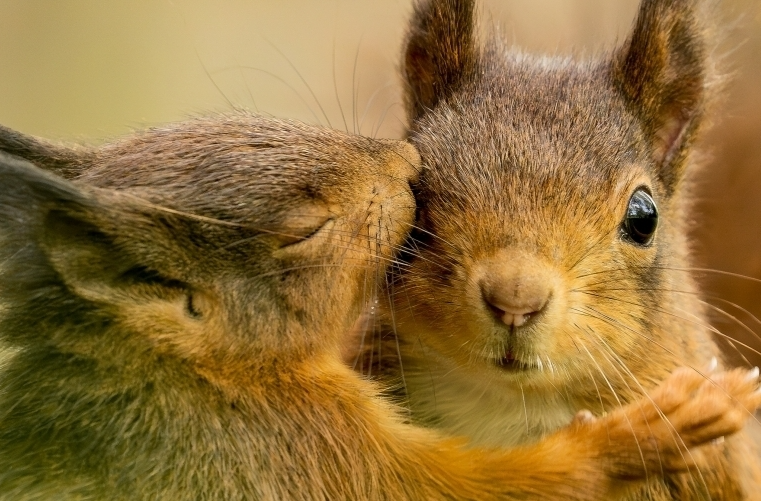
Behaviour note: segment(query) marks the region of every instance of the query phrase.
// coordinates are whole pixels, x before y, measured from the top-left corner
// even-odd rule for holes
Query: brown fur
[[[416,4],[403,59],[410,127],[409,139],[420,151],[424,169],[418,189],[419,224],[388,289],[387,323],[360,359],[363,371],[394,379],[417,422],[471,437],[476,444],[505,446],[533,442],[558,428],[576,408],[590,408],[600,415],[638,398],[682,364],[698,370],[718,353],[697,289],[690,277],[686,222],[689,215],[689,172],[695,162],[694,141],[703,126],[716,81],[711,54],[710,6],[699,0],[644,0],[631,37],[613,53],[587,61],[525,55],[495,35],[482,45],[476,35],[472,0],[431,0]],[[633,495],[629,499],[758,499],[761,494],[761,461],[743,434],[701,456],[698,470],[664,477]],[[650,191],[659,209],[659,225],[652,245],[637,245],[626,238],[623,223],[629,197],[641,186]],[[529,297],[532,290],[542,290],[542,301],[526,326],[508,326],[496,316],[487,296],[496,290],[496,296]]]
[[[339,359],[343,334],[358,315],[411,224],[414,206],[408,183],[416,178],[417,154],[405,143],[376,141],[304,125],[237,114],[152,130],[95,150],[70,151],[5,129],[0,143],[17,145],[12,152],[77,178],[71,183],[3,153],[0,159],[0,260],[2,264],[0,336],[0,489],[3,499],[496,499],[606,499],[639,482],[662,461],[667,471],[685,469],[687,449],[737,430],[745,420],[739,406],[756,404],[755,384],[741,371],[719,375],[717,387],[684,370],[643,400],[594,422],[584,418],[537,444],[504,452],[462,447],[462,443],[404,423],[394,407],[378,397],[378,389],[349,370]],[[681,445],[670,440],[674,430],[685,439]],[[671,419],[671,426],[659,418],[658,407]],[[693,417],[711,404],[699,421]]]

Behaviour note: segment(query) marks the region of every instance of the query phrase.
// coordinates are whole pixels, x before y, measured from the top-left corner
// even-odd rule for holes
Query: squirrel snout
[[[421,168],[421,160],[419,154],[413,145],[405,141],[393,140],[382,140],[382,142],[392,147],[392,157],[393,161],[389,162],[384,166],[391,169],[390,174],[405,179],[412,185],[416,184],[419,181]]]
[[[497,275],[483,279],[480,283],[482,297],[487,307],[497,319],[509,327],[521,327],[542,312],[549,302],[550,296],[550,286],[538,276],[519,275],[515,276],[501,276]]]

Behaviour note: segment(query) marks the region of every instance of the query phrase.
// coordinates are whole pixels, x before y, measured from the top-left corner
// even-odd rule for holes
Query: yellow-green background
[[[59,138],[88,140],[112,137],[136,128],[230,107],[222,93],[235,105],[262,110],[278,116],[316,121],[309,108],[324,122],[315,100],[290,64],[304,77],[334,126],[344,127],[336,99],[333,74],[333,51],[335,46],[335,82],[350,129],[353,103],[361,117],[372,94],[378,91],[362,129],[368,135],[387,106],[399,103],[397,61],[410,4],[409,0],[234,0],[212,1],[180,0],[0,0],[0,123],[31,133]],[[617,35],[624,37],[637,3],[630,0],[581,1],[520,1],[489,2],[483,7],[484,24],[501,23],[506,33],[529,50],[569,51],[574,45],[586,50],[611,44]],[[395,105],[383,126],[381,135],[399,135],[402,109]]]

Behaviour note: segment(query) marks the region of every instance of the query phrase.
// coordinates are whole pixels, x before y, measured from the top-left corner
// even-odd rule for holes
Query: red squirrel
[[[340,349],[348,330],[374,293],[413,223],[415,208],[411,187],[419,173],[419,154],[405,142],[374,140],[298,123],[237,113],[194,120],[141,132],[97,148],[69,148],[0,128],[0,362],[0,497],[5,500],[73,499],[406,500],[610,499],[660,473],[686,470],[702,445],[739,430],[747,418],[739,410],[761,404],[757,376],[741,370],[716,374],[717,386],[685,368],[640,400],[596,420],[587,414],[536,444],[506,449],[470,447],[462,440],[406,422],[406,415],[380,396],[380,387],[363,379],[342,362]]]
[[[690,181],[698,157],[693,144],[706,123],[717,79],[713,62],[710,2],[694,0],[643,0],[630,36],[612,52],[584,60],[523,53],[493,33],[485,40],[478,39],[473,0],[429,0],[416,2],[402,56],[410,139],[421,155],[422,173],[415,190],[418,207],[417,228],[405,245],[404,263],[394,267],[386,293],[385,324],[376,338],[368,335],[360,361],[361,371],[383,379],[409,408],[413,422],[464,436],[479,446],[511,446],[535,443],[566,424],[579,408],[602,416],[640,397],[682,365],[700,372],[712,357],[720,357],[698,288],[688,273],[691,261],[686,229],[690,211]],[[761,461],[746,434],[739,433],[696,458],[696,468],[653,480],[626,499],[757,499],[761,494]]]

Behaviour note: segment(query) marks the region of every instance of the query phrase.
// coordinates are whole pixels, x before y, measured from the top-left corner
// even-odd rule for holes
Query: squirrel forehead
[[[367,165],[377,163],[376,157],[388,149],[381,143],[323,128],[241,114],[242,115],[197,119],[164,128],[152,129],[98,150],[92,166],[80,179],[94,186],[137,192],[150,199],[155,192],[160,201],[203,213],[211,210],[216,216],[227,215],[232,218],[247,218],[298,205],[304,202],[330,202],[336,192],[349,190],[356,185],[355,172],[371,172]]]
[[[566,197],[581,202],[584,198],[594,203],[615,195],[624,180],[635,176],[648,178],[652,168],[640,125],[610,83],[604,65],[574,63],[564,60],[529,60],[525,58],[488,69],[422,119],[410,139],[419,149],[424,164],[422,190],[424,199],[454,200],[469,206],[477,198],[479,206],[490,198],[496,207],[520,206],[533,201],[538,206],[544,198]]]

